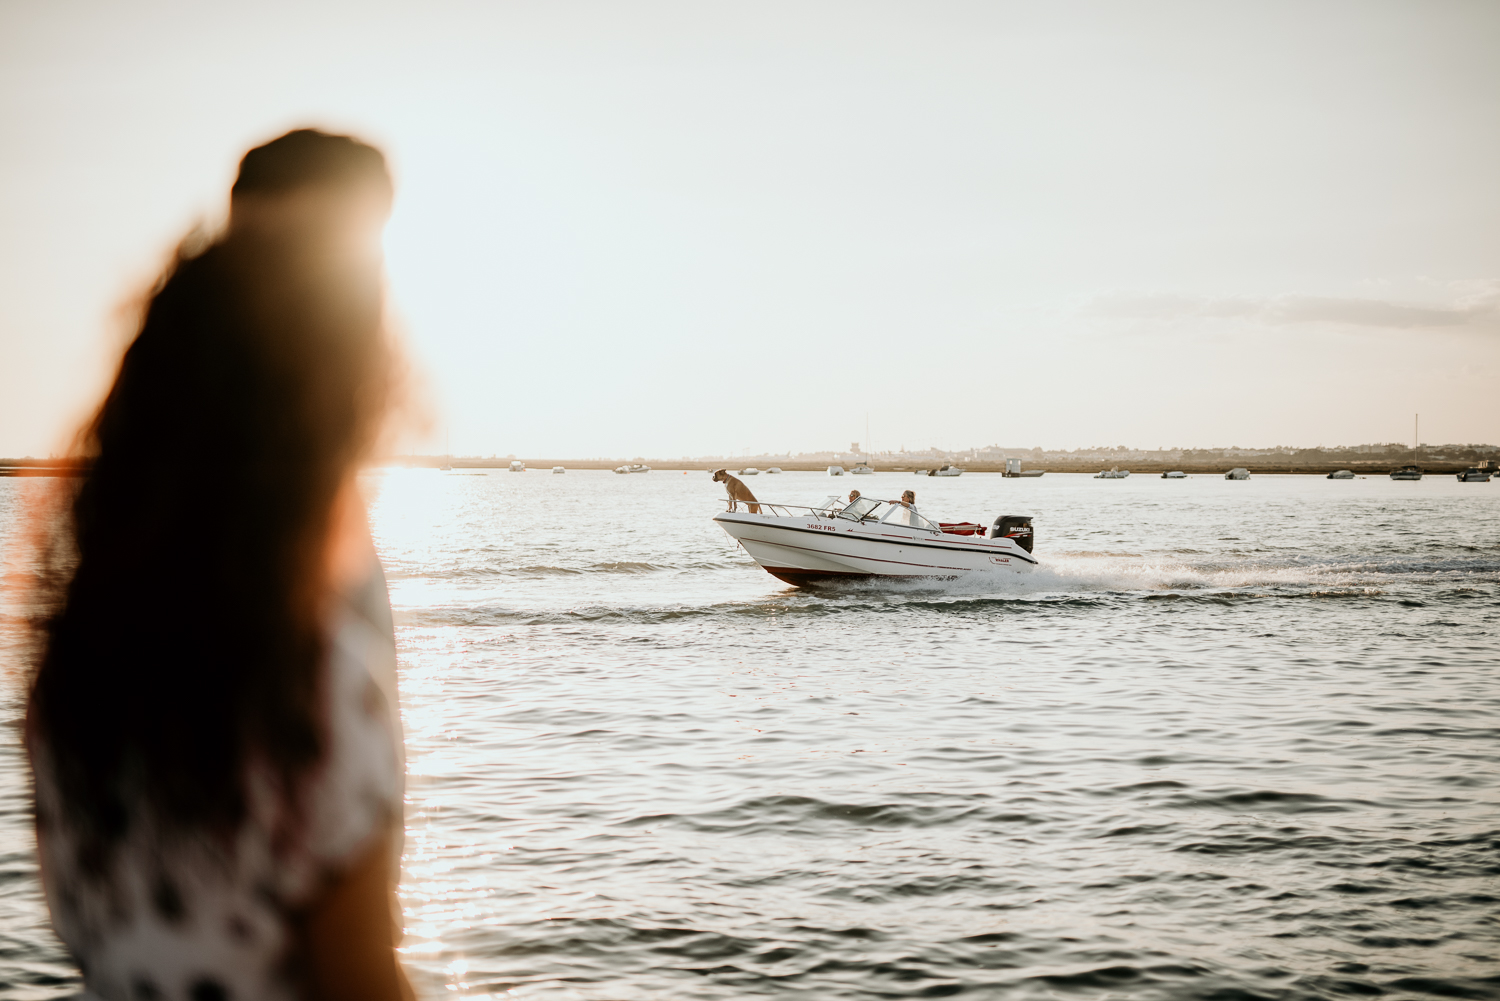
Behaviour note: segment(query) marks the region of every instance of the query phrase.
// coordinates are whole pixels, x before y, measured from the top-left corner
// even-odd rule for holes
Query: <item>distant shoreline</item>
[[[1042,470],[1049,473],[1096,473],[1115,465],[1136,475],[1157,475],[1169,471],[1180,471],[1193,475],[1223,474],[1234,468],[1244,467],[1252,474],[1284,474],[1325,475],[1331,472],[1347,469],[1358,475],[1386,475],[1404,463],[1376,462],[1355,462],[1296,465],[1283,462],[1264,462],[1242,459],[1216,463],[1192,462],[1171,464],[1158,462],[1112,463],[1101,465],[1099,461],[1023,463],[1023,471]],[[571,470],[594,469],[612,469],[627,463],[644,461],[655,471],[709,471],[727,467],[732,473],[750,466],[688,460],[618,460],[521,459],[530,472],[546,472],[559,465]],[[423,456],[377,463],[380,468],[439,468],[449,461],[444,458]],[[454,459],[450,461],[453,469],[508,469],[511,459]],[[892,464],[871,460],[866,463],[878,473],[912,475],[919,469],[936,468],[945,462],[935,462],[928,466]],[[1425,473],[1433,475],[1454,474],[1474,466],[1472,462],[1435,462],[1421,465]],[[833,463],[792,461],[775,463],[784,472],[801,471],[823,472]],[[954,463],[968,473],[1001,473],[1006,469],[1003,462]],[[843,463],[847,475],[854,462]],[[764,474],[766,466],[755,466]]]
[[[1134,475],[1157,476],[1166,471],[1181,471],[1191,475],[1220,475],[1241,466],[1253,474],[1322,475],[1344,469],[1363,476],[1385,476],[1404,463],[1364,462],[1293,464],[1244,459],[1240,461],[1168,463],[1148,461],[1102,465],[1099,461],[1024,463],[1023,470],[1041,470],[1048,473],[1094,473],[1116,466]],[[0,459],[0,477],[66,477],[83,475],[86,467],[71,459]],[[638,460],[603,459],[591,460],[543,459],[522,459],[530,472],[547,472],[556,465],[571,470],[609,470]],[[650,460],[646,463],[656,472],[709,471],[724,467],[734,472],[748,467],[689,460]],[[416,456],[375,462],[373,468],[440,468],[451,461],[442,456]],[[1438,461],[1419,464],[1427,475],[1452,475],[1473,467],[1471,462]],[[453,469],[508,469],[511,459],[451,459]],[[868,465],[878,473],[908,475],[933,466],[897,465],[869,460]],[[792,461],[778,463],[781,470],[824,472],[830,463]],[[977,462],[960,465],[967,473],[1000,473],[1005,471],[1005,463]]]

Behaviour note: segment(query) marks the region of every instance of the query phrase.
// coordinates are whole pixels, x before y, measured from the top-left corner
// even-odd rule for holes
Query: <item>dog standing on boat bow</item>
[[[724,482],[729,500],[729,511],[737,511],[739,502],[745,502],[751,515],[759,513],[760,509],[753,494],[743,482],[736,477],[728,473],[726,469],[720,469],[713,472],[713,481],[718,482]]]

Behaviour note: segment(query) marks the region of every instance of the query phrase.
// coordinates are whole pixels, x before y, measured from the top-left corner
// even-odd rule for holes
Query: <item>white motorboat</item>
[[[747,467],[739,471],[739,475],[744,476],[750,476],[759,475],[760,472],[758,468],[754,467]]]
[[[831,465],[827,467],[827,474],[830,476],[841,476],[845,474],[845,471],[843,467],[838,465]]]
[[[937,477],[956,477],[961,475],[966,471],[962,468],[945,464],[937,469],[929,471],[926,475]]]
[[[863,463],[860,463],[848,471],[853,475],[871,475],[875,473],[874,469]]]
[[[559,465],[555,466],[551,469],[552,474],[565,474],[567,469],[563,466]]]
[[[1356,478],[1353,471],[1345,469],[1328,473],[1326,478],[1340,480],[1351,480]]]
[[[1006,458],[1006,467],[1002,475],[1009,478],[1033,478],[1043,476],[1045,471],[1041,470],[1022,470],[1022,460],[1018,458]]]
[[[768,468],[765,472],[769,475],[770,474],[779,474],[783,471],[778,467],[773,466]]]
[[[1424,472],[1421,467],[1414,465],[1405,465],[1392,471],[1389,475],[1391,480],[1414,481],[1419,481],[1423,478]]]
[[[1457,480],[1460,482],[1489,482],[1491,478],[1491,473],[1488,469],[1474,468],[1470,468],[1457,474]]]
[[[792,585],[803,586],[866,578],[953,578],[978,573],[1016,573],[1030,571],[1038,562],[1032,554],[1032,518],[1025,516],[1001,516],[988,530],[976,523],[934,523],[899,502],[862,497],[842,507],[837,497],[831,497],[817,507],[760,502],[716,515],[714,519],[765,571]]]
[[[651,466],[643,464],[636,463],[634,464],[625,464],[615,468],[614,472],[618,474],[645,473],[651,471]]]
[[[1250,480],[1250,472],[1244,467],[1235,467],[1226,473],[1224,478],[1227,480]]]
[[[1098,472],[1094,478],[1113,479],[1122,479],[1131,475],[1129,470],[1120,471],[1117,467],[1112,467],[1111,470]]]
[[[509,472],[526,472],[526,465],[524,461],[515,460],[509,463]]]
[[[1168,479],[1183,479],[1187,478],[1187,474],[1183,471],[1166,471],[1161,474],[1161,478]]]

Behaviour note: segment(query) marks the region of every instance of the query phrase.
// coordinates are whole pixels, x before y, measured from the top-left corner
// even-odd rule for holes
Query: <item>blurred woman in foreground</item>
[[[155,289],[110,391],[80,438],[79,456],[90,465],[46,536],[38,656],[26,718],[43,880],[55,928],[80,965],[91,994],[113,1001],[411,997],[394,951],[401,929],[394,889],[402,832],[403,771],[389,606],[354,476],[381,432],[392,384],[392,356],[382,319],[383,279],[379,239],[393,194],[382,154],[350,138],[300,129],[247,153],[241,164],[226,234],[196,253],[183,252]]]

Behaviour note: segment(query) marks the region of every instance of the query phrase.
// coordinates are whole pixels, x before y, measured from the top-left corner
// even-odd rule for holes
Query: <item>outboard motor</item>
[[[996,519],[990,533],[990,539],[1010,538],[1028,553],[1032,553],[1034,540],[1031,516],[1004,515]]]

